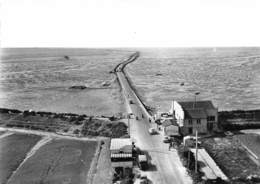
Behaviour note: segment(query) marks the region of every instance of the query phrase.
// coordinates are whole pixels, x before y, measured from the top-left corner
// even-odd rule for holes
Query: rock
[[[88,88],[85,86],[78,85],[80,86],[72,86],[68,88],[71,89],[78,89],[82,90]]]
[[[71,58],[68,56],[64,56],[65,59],[68,60]]]
[[[108,82],[103,82],[102,85],[102,86],[106,87],[104,86],[110,86],[110,83]]]
[[[22,111],[14,109],[0,108],[0,113],[9,113],[7,114],[16,113],[22,113]]]
[[[157,73],[156,76],[162,76],[162,74],[161,73]]]

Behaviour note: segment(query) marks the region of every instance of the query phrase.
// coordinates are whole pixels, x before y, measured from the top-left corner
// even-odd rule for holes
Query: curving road
[[[139,120],[131,119],[130,124],[130,135],[133,140],[135,140],[137,146],[143,150],[146,150],[151,158],[151,168],[147,171],[145,171],[145,175],[155,184],[191,184],[192,182],[191,178],[188,175],[180,160],[176,150],[172,149],[170,152],[168,149],[168,145],[162,142],[163,138],[162,134],[154,135],[150,135],[147,130],[151,127],[156,126],[153,122],[149,123],[149,119],[153,119],[150,115],[146,110],[142,102],[131,87],[124,71],[126,65],[134,61],[140,56],[138,52],[132,55],[125,61],[117,65],[114,71],[116,74],[120,84],[122,88],[122,92],[125,100],[128,113],[133,113],[134,115],[139,117]],[[130,105],[130,100],[133,102]],[[141,118],[143,113],[144,118]]]

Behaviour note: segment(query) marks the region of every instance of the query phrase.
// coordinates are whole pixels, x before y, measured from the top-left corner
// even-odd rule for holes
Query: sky
[[[0,35],[1,47],[198,47],[237,46],[260,46],[260,0],[1,0],[1,26]]]

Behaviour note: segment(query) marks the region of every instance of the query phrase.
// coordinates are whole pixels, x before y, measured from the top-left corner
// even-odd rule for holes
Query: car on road
[[[133,104],[135,103],[131,100],[129,100],[130,105],[131,104]]]
[[[148,132],[149,132],[150,135],[154,135],[157,134],[157,130],[154,128],[149,128]]]
[[[133,113],[129,113],[128,116],[129,119],[133,119],[134,118],[134,114]]]

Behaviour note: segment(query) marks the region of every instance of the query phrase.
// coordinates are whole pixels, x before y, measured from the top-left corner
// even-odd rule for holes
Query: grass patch
[[[248,179],[252,176],[260,177],[260,170],[259,170],[257,165],[251,160],[248,154],[237,139],[236,137],[228,137],[230,138],[222,137],[216,137],[214,138],[208,138],[203,140],[203,145],[210,155],[213,158],[220,168],[228,177],[231,181],[231,183],[240,183],[238,182],[255,183],[250,179]]]
[[[260,135],[256,134],[240,134],[235,136],[248,148],[257,156],[260,158]]]
[[[43,146],[31,157],[26,161],[9,183],[12,184],[27,183],[25,184],[44,183],[63,183],[84,184],[86,183],[88,171],[89,171],[91,163],[95,154],[97,143],[96,141],[86,141],[59,139],[57,139],[50,142]]]
[[[85,115],[80,115],[68,113],[60,113],[42,112],[26,111],[20,112],[22,111],[14,110],[10,111],[6,109],[0,109],[0,125],[6,127],[22,128],[26,129],[52,132],[61,133],[65,133],[69,135],[84,136],[98,136],[111,137],[115,138],[122,137],[127,135],[127,127],[124,123],[116,121],[114,122],[107,120],[109,119],[89,117]]]
[[[84,122],[84,126],[83,126],[81,131],[82,135],[87,136],[101,136],[110,137],[114,138],[121,137],[125,136],[127,133],[127,126],[122,122],[114,122],[112,123],[108,121],[105,122],[97,119],[89,119],[89,120]]]

